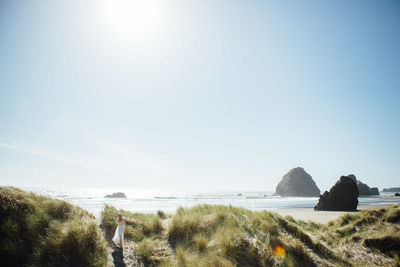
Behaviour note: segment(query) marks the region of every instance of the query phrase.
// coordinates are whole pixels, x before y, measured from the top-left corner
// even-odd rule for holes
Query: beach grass
[[[327,224],[322,224],[297,220],[289,216],[284,217],[269,211],[253,212],[242,208],[218,205],[199,205],[189,208],[179,208],[175,214],[160,216],[156,214],[139,214],[122,211],[127,218],[136,221],[135,227],[141,230],[144,223],[151,225],[155,217],[161,220],[162,229],[151,231],[135,230],[140,232],[141,239],[136,246],[136,251],[139,258],[143,263],[153,266],[317,266],[321,265],[350,266],[394,265],[398,260],[400,239],[398,234],[400,230],[398,217],[400,206],[396,205],[375,210],[365,210],[354,213],[349,213]],[[103,211],[103,216],[107,214],[114,214],[119,211],[107,205]],[[277,248],[281,248],[282,252],[277,252]]]
[[[95,217],[84,210],[61,200],[57,200],[27,192],[11,187],[0,187],[0,258],[3,266],[105,266],[107,261],[106,243],[95,221]]]

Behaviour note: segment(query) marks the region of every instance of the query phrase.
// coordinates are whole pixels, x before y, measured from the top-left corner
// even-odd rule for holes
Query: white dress
[[[121,241],[120,238],[120,236],[123,242],[124,238],[124,231],[125,229],[124,220],[121,220],[118,225],[115,232],[114,237],[112,239],[115,244],[118,245],[120,242]]]

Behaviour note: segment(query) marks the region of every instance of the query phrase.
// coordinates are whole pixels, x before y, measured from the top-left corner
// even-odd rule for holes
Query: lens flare
[[[285,258],[286,254],[285,250],[282,246],[278,245],[276,245],[275,248],[275,255],[281,258]]]

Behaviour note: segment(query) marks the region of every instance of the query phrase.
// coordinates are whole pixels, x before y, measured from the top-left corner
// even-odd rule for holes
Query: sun
[[[146,39],[152,36],[156,32],[159,20],[158,6],[156,1],[150,0],[107,0],[105,6],[106,23],[109,27],[118,34],[125,39],[129,39],[133,38],[138,39]]]

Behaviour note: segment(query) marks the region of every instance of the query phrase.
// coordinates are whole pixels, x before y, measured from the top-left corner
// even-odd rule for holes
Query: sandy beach
[[[336,211],[316,211],[312,208],[299,208],[295,209],[285,209],[273,211],[283,216],[289,215],[296,219],[306,221],[310,221],[318,223],[322,223],[324,224],[330,221],[334,220],[343,215],[347,213],[354,213],[358,212]],[[359,206],[357,210],[373,209],[390,206],[391,205],[370,205],[366,206]]]

